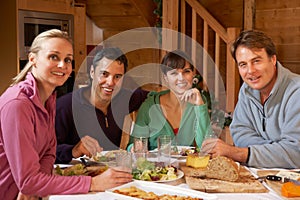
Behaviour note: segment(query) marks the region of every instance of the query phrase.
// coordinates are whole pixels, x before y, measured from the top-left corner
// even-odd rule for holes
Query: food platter
[[[108,169],[108,166],[104,165],[100,166],[86,166],[83,164],[80,163],[78,164],[68,166],[60,165],[55,165],[54,172],[55,174],[63,176],[77,176],[82,175],[93,176],[91,177],[96,176],[102,173]]]
[[[181,196],[185,197],[189,196],[190,197],[194,197],[201,198],[205,200],[212,200],[217,199],[216,195],[198,191],[193,190],[185,188],[180,188],[179,190],[177,186],[166,185],[168,184],[162,186],[160,183],[141,181],[139,181],[135,180],[135,181],[104,191],[116,197],[116,199],[120,199],[124,200],[126,199],[130,200],[135,199],[139,199],[141,198],[132,197],[121,194],[116,193],[113,191],[118,190],[120,190],[132,187],[135,187],[139,189],[143,190],[147,192],[152,192],[156,194],[157,195],[164,195],[164,194]]]

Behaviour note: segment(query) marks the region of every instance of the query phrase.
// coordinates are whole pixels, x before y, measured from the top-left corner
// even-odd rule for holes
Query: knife
[[[283,181],[283,183],[290,182],[291,182],[297,185],[300,185],[300,181],[288,178],[283,177],[282,183]]]
[[[85,167],[94,166],[105,166],[107,165],[102,163],[89,160],[85,160],[87,159],[81,157],[80,159],[83,164]]]
[[[260,179],[266,179],[270,181],[279,181],[283,183],[290,182],[292,182],[297,185],[300,185],[300,181],[284,177],[273,175],[268,175],[266,176],[257,178]]]

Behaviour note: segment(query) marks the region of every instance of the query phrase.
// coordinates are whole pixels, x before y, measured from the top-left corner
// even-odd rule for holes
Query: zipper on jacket
[[[109,126],[107,116],[105,116],[105,125],[107,129]]]
[[[266,118],[264,110],[264,106],[263,108],[262,117],[263,117],[262,122],[262,129],[264,133],[266,130]]]
[[[264,133],[265,131],[265,127],[266,129],[265,124],[265,116],[263,116],[262,125],[262,129]]]

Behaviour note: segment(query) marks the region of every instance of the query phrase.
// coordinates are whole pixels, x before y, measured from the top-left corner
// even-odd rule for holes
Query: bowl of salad
[[[184,174],[181,170],[177,169],[177,167],[171,165],[167,165],[167,166],[162,162],[155,162],[147,160],[147,158],[143,157],[141,157],[137,159],[132,171],[133,179],[138,180],[146,181],[159,182],[167,182],[176,180],[182,178]]]

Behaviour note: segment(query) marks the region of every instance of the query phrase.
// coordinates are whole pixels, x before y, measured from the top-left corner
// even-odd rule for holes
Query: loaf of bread
[[[181,166],[181,168],[186,176],[189,176],[201,178],[206,178],[215,179],[234,182],[235,181],[239,178],[239,164],[238,164],[231,159],[223,156],[218,156],[218,157],[211,159],[206,162],[208,163],[206,167],[198,167],[200,164],[190,163],[188,163],[188,159],[186,165],[187,166]],[[193,158],[193,160],[198,160],[198,158]],[[200,165],[205,164],[206,163],[202,163]]]
[[[238,164],[231,159],[224,156],[219,156],[210,160],[209,165],[208,163],[206,177],[220,180],[230,181],[234,181],[238,180],[239,176],[239,164]]]
[[[264,192],[269,192],[249,171],[249,170],[235,162],[231,159],[223,156],[219,156],[210,160],[206,168],[195,168],[184,165],[180,167],[184,173],[186,182],[190,188],[206,192],[220,193],[234,192],[234,193],[257,192],[257,193]]]

